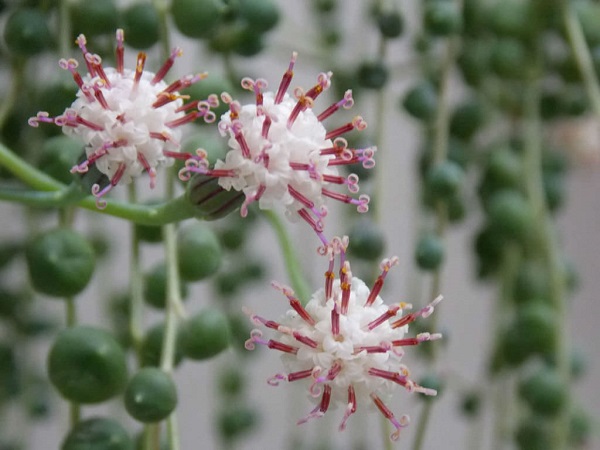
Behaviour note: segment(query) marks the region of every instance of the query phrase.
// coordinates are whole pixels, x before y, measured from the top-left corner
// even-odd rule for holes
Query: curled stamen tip
[[[346,109],[350,109],[354,104],[353,94],[351,88],[344,93],[344,103],[343,107]]]
[[[285,381],[287,380],[287,376],[283,374],[275,374],[267,379],[267,383],[271,386],[278,386],[280,382],[281,381]]]
[[[367,128],[367,122],[361,117],[363,116],[356,116],[352,121],[352,123],[357,130],[361,131]]]
[[[220,96],[221,99],[224,103],[229,104],[233,101],[233,97],[227,92],[225,91],[221,93]]]
[[[86,38],[84,34],[79,34],[75,42],[80,46],[82,46],[86,44],[87,42]]]
[[[246,340],[244,344],[245,349],[250,351],[254,350],[256,346],[255,343],[252,338],[250,338]]]
[[[252,78],[248,77],[244,77],[241,81],[241,85],[243,89],[249,90],[253,90],[255,83],[255,82]]]

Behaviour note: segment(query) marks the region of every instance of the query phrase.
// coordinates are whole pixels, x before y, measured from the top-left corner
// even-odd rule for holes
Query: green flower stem
[[[492,316],[492,323],[494,324],[495,346],[490,352],[493,358],[503,336],[504,324],[513,314],[513,300],[514,284],[518,271],[521,256],[519,247],[514,244],[509,244],[503,250],[501,268],[501,276],[499,293]],[[493,384],[493,399],[494,421],[492,442],[497,450],[505,448],[507,440],[511,438],[512,425],[515,421],[512,412],[514,401],[514,381],[510,374],[501,373],[496,375]]]
[[[165,260],[167,271],[166,287],[167,291],[166,306],[165,331],[161,354],[160,369],[169,374],[173,372],[177,339],[177,334],[179,323],[179,314],[182,310],[181,287],[181,283],[177,253],[177,225],[173,223],[169,223],[163,227],[163,233],[165,256]],[[179,437],[175,413],[174,411],[167,420],[167,432],[170,450],[180,450]],[[169,172],[166,188],[166,198],[172,198],[174,194],[174,176],[173,172]]]
[[[59,4],[59,18],[58,16],[59,24],[59,35],[58,40],[59,44],[58,49],[60,54],[65,56],[69,54],[71,43],[72,30],[70,18],[70,0],[61,0]]]
[[[374,199],[381,199],[384,197],[383,193],[385,190],[385,182],[383,174],[383,168],[386,167],[385,162],[386,152],[382,151],[384,147],[387,99],[389,94],[384,87],[378,90],[376,97],[374,143],[378,150],[376,157],[379,170],[375,167],[374,178],[375,176]],[[388,47],[386,38],[382,36],[380,39],[378,51],[378,57],[382,62],[385,61]],[[377,223],[381,221],[381,201],[375,201],[371,209],[371,213],[373,220]]]
[[[292,286],[298,299],[305,305],[310,298],[312,293],[305,281],[305,278],[286,229],[277,214],[267,209],[263,214],[275,232],[278,240],[279,246],[283,253],[285,266]]]
[[[136,354],[138,366],[141,367],[142,363],[142,349],[141,351],[143,336],[143,283],[140,262],[140,242],[135,224],[131,223],[130,226],[131,246],[130,251],[130,282],[129,286],[130,298],[130,319],[129,328],[133,346]],[[131,203],[136,203],[137,197],[135,182],[133,182],[129,185],[128,194],[128,198]]]
[[[568,311],[566,304],[565,279],[556,236],[550,217],[543,187],[542,164],[542,146],[541,139],[542,133],[539,107],[540,101],[539,80],[532,79],[525,94],[524,105],[525,121],[524,125],[525,141],[525,161],[527,177],[526,186],[528,196],[535,215],[536,227],[550,277],[550,298],[555,309],[558,322],[557,342],[555,343],[557,368],[565,386],[570,386]],[[567,448],[569,431],[570,408],[568,404],[555,421],[553,428],[552,450],[562,450]]]
[[[40,171],[25,161],[7,147],[0,142],[0,166],[3,166],[19,179],[32,188],[39,191],[57,191],[64,187],[64,185]]]
[[[600,116],[600,84],[594,66],[593,61],[582,30],[581,24],[574,9],[575,5],[570,1],[562,0],[562,8],[563,18],[569,42],[577,63],[590,102],[596,116]]]
[[[437,111],[433,129],[433,165],[446,161],[448,148],[450,112],[449,107],[449,88],[451,72],[454,65],[459,42],[458,37],[450,37],[447,42],[445,56],[441,69]],[[434,401],[427,401],[424,405],[419,418],[412,450],[422,450],[429,422],[431,417]],[[439,238],[443,239],[447,225],[447,205],[439,201],[436,206],[435,231]],[[442,266],[432,274],[429,301],[438,296],[441,290],[441,284]],[[433,367],[438,357],[438,342],[432,342],[431,357],[429,363]],[[435,331],[439,322],[439,312],[430,317],[429,328]]]

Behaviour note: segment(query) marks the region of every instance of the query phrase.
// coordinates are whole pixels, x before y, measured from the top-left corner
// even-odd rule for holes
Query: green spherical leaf
[[[164,263],[160,263],[153,268],[150,272],[145,275],[144,280],[144,299],[146,303],[158,309],[164,309],[166,304],[167,292],[167,269]],[[187,284],[183,280],[180,284],[180,293],[181,299],[185,300],[187,298],[189,290]]]
[[[238,368],[230,367],[220,373],[218,377],[218,383],[220,392],[226,396],[236,397],[241,395],[245,387],[246,381],[244,377],[244,373]]]
[[[502,78],[511,79],[520,79],[524,77],[530,58],[525,48],[521,42],[515,39],[506,38],[497,41],[493,45],[491,55],[491,67],[494,72]]]
[[[438,36],[447,36],[459,32],[462,26],[462,20],[460,12],[457,6],[454,2],[439,0],[441,1],[431,1],[426,3],[424,14],[424,27],[431,35]]]
[[[402,106],[409,114],[418,119],[428,121],[434,118],[437,111],[437,106],[438,100],[437,91],[432,83],[425,81],[411,88],[405,95],[402,101]]]
[[[224,4],[219,0],[173,0],[171,4],[171,12],[177,29],[184,35],[193,38],[205,38],[210,37],[219,24],[224,12]]]
[[[244,0],[239,3],[239,17],[244,20],[249,28],[259,33],[264,33],[274,28],[280,20],[280,13],[278,5],[274,0]]]
[[[160,20],[159,14],[152,2],[148,1],[146,2],[140,2],[132,4],[123,12],[123,27],[127,44],[137,49],[147,49],[157,43],[159,38]]]
[[[157,368],[147,367],[140,370],[131,378],[127,385],[124,395],[124,401],[127,412],[135,419],[144,423],[151,423],[160,421],[171,415],[177,404],[177,392],[175,384],[170,375]]]
[[[381,258],[385,247],[385,238],[381,229],[372,221],[367,219],[356,221],[349,233],[349,252],[355,257],[369,261],[375,261]]]
[[[444,161],[444,162],[437,164],[430,169],[426,175],[425,183],[425,187],[428,195],[432,196],[436,200],[447,199],[457,194],[464,180],[464,171],[458,164],[449,160]]]
[[[496,229],[502,233],[507,237],[513,239],[524,239],[533,229],[534,220],[532,208],[522,194],[514,190],[504,190],[495,194],[490,198],[488,206],[488,213],[490,221]]]
[[[531,301],[538,301],[549,297],[550,279],[547,271],[541,262],[535,261],[526,261],[521,263],[514,282],[513,297],[516,303],[521,304]]]
[[[522,158],[516,152],[509,148],[505,147],[500,147],[492,150],[488,159],[485,173],[486,181],[493,184],[495,188],[517,188],[523,181],[523,174],[524,170]]]
[[[133,443],[129,435],[120,423],[112,419],[95,417],[84,420],[76,424],[65,438],[61,446],[61,450],[133,450]]]
[[[450,133],[454,136],[461,139],[468,140],[472,138],[475,134],[484,124],[486,112],[484,106],[479,102],[474,100],[470,100],[458,106],[452,113],[450,123]]]
[[[47,363],[49,378],[62,396],[71,401],[85,404],[102,402],[120,393],[124,388],[127,378],[127,369],[124,351],[113,336],[104,330],[88,326],[75,326],[64,330],[58,335],[50,350]]]
[[[41,170],[55,179],[65,184],[69,184],[74,180],[73,175],[69,171],[77,162],[83,151],[82,143],[67,136],[57,136],[46,140],[42,146],[40,158],[38,162],[38,166]]]
[[[231,339],[228,319],[220,310],[211,308],[202,311],[186,321],[183,336],[183,345],[185,356],[191,359],[198,360],[204,360],[215,356],[229,347]]]
[[[224,441],[229,441],[234,440],[246,434],[256,426],[258,421],[258,413],[246,406],[237,406],[235,407],[230,406],[218,415],[218,427],[220,435]]]
[[[443,243],[439,237],[432,233],[428,233],[420,238],[417,244],[415,255],[415,259],[418,267],[423,270],[430,271],[436,270],[442,263],[444,256],[444,248]]]
[[[55,297],[70,297],[79,293],[86,287],[92,276],[95,264],[95,256],[94,249],[87,240],[73,230],[60,228],[43,233],[28,243],[26,250],[26,257],[30,278],[34,287],[38,292]]]
[[[547,355],[552,353],[556,347],[556,334],[559,333],[556,314],[552,308],[544,303],[537,302],[528,304],[519,309],[517,316],[513,322],[505,331],[502,342],[502,348],[504,361],[511,365],[515,366],[523,363],[526,359],[535,354],[542,355]]]
[[[372,61],[370,62],[363,62],[358,68],[357,75],[357,79],[361,87],[371,89],[380,89],[384,87],[389,77],[388,70],[384,63],[381,61]]]
[[[161,362],[165,330],[165,323],[157,323],[147,330],[143,338],[141,346],[141,362],[143,366],[159,367]],[[183,333],[179,328],[176,338],[174,361],[174,365],[177,366],[183,361],[182,341]]]
[[[378,27],[380,32],[382,36],[389,39],[398,37],[402,34],[404,27],[404,19],[399,11],[386,11],[378,13],[376,18]]]
[[[78,35],[82,33],[88,38],[93,36],[114,34],[118,24],[118,12],[116,4],[114,0],[96,0],[92,1],[84,0],[76,0],[71,6],[71,10],[73,29],[74,34]]]
[[[237,210],[242,204],[245,198],[244,193],[234,189],[226,190],[220,186],[218,178],[200,174],[196,174],[187,182],[185,197],[195,208],[195,216],[202,220],[210,221],[222,218]]]
[[[16,56],[22,56],[29,57],[42,52],[48,48],[52,41],[45,15],[39,10],[31,8],[19,8],[12,13],[5,22],[3,35],[8,49]]]
[[[552,431],[544,421],[534,417],[531,417],[526,419],[520,420],[517,429],[515,436],[516,443],[519,450],[547,450],[552,447]]]
[[[504,0],[503,2],[494,4],[488,12],[488,24],[492,31],[500,36],[507,37],[514,37],[522,39],[526,39],[532,35],[535,29],[531,26],[533,18],[532,15],[532,9],[530,3],[517,0]]]
[[[519,395],[537,415],[553,417],[560,413],[567,404],[568,392],[568,387],[561,378],[558,372],[547,367],[544,367],[521,381],[519,385]]]
[[[177,255],[181,278],[187,281],[198,281],[208,277],[217,272],[221,264],[222,256],[222,251],[217,237],[207,224],[199,222],[181,230],[178,235],[177,248]]]

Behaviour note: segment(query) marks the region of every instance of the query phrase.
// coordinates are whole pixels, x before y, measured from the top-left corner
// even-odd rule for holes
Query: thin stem
[[[510,244],[503,249],[501,272],[501,282],[500,289],[492,319],[494,324],[495,342],[496,347],[492,351],[492,357],[503,336],[504,325],[513,313],[512,301],[515,281],[521,257],[519,247],[514,244]],[[498,374],[494,382],[494,394],[493,401],[494,417],[493,436],[492,440],[495,450],[501,450],[505,445],[507,439],[511,434],[512,417],[510,413],[514,400],[514,384],[511,380],[510,374]]]
[[[59,45],[59,54],[64,55],[64,56],[68,55],[71,43],[71,36],[72,30],[70,18],[70,0],[61,0],[59,4],[59,28],[59,39],[58,37]]]
[[[262,212],[275,232],[278,240],[279,246],[283,254],[285,266],[292,286],[299,300],[304,303],[308,302],[311,296],[311,292],[307,285],[299,262],[295,253],[289,236],[285,227],[278,216],[273,211],[267,210]]]
[[[165,329],[161,355],[160,366],[161,370],[169,374],[173,372],[177,339],[178,324],[179,320],[178,313],[182,311],[181,287],[181,283],[177,253],[177,224],[170,223],[163,227],[163,233],[165,257],[165,262],[167,270],[166,279],[166,308]],[[174,411],[167,420],[167,424],[169,447],[172,450],[180,450],[179,437],[175,413]],[[166,197],[169,199],[173,197],[175,186],[173,170],[168,173],[166,188]]]
[[[563,16],[568,39],[582,77],[585,88],[592,107],[596,116],[600,116],[600,87],[591,54],[586,42],[580,22],[577,16],[572,2],[563,0],[562,4]]]
[[[385,183],[383,169],[385,167],[385,152],[381,152],[384,147],[386,108],[388,93],[383,87],[377,93],[376,98],[375,121],[375,128],[374,143],[378,149],[377,158],[377,163],[380,168],[375,168],[375,190],[373,194],[376,199],[384,199],[383,195]],[[379,42],[378,57],[382,63],[386,60],[387,46],[387,39],[382,35]],[[374,202],[371,214],[375,222],[380,222],[382,208],[380,207],[381,201]]]
[[[131,246],[130,253],[130,322],[129,324],[130,334],[137,359],[138,366],[142,366],[142,354],[141,349],[143,337],[143,289],[142,276],[140,264],[140,242],[135,224],[131,223],[130,226]],[[137,194],[135,184],[133,181],[129,186],[128,195],[130,203],[135,203],[137,200]]]
[[[535,215],[536,225],[540,238],[541,250],[545,258],[550,279],[550,298],[555,309],[558,326],[555,346],[557,369],[565,386],[570,386],[570,374],[568,344],[569,336],[565,289],[565,280],[555,232],[552,225],[543,187],[542,162],[541,128],[539,107],[540,99],[540,92],[537,80],[531,80],[525,95],[525,161],[527,177],[527,194]],[[553,449],[560,450],[567,448],[569,429],[569,421],[570,405],[566,406],[558,416],[553,427]]]

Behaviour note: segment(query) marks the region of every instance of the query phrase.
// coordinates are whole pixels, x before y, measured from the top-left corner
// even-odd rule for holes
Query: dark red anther
[[[117,71],[119,74],[123,74],[124,64],[124,48],[123,44],[124,40],[124,33],[122,29],[118,29],[116,32],[116,36],[117,44],[116,53]]]
[[[308,369],[291,373],[287,375],[287,378],[288,382],[292,382],[297,380],[306,378],[312,375],[314,368],[310,368],[312,369]]]
[[[269,348],[278,350],[283,352],[290,353],[295,355],[298,351],[298,347],[291,346],[278,341],[272,340],[273,339],[269,340],[267,344]]]
[[[329,300],[332,296],[332,291],[334,279],[335,276],[332,270],[325,272],[325,296],[326,300]]]
[[[371,306],[379,294],[383,286],[384,282],[384,278],[380,275],[379,275],[372,288],[367,300],[364,306]]]
[[[170,128],[174,128],[191,122],[195,120],[200,115],[196,112],[192,112],[187,114],[186,115],[172,121],[165,123],[166,126]]]
[[[137,57],[135,74],[134,79],[134,85],[133,89],[135,90],[141,78],[144,68],[147,56],[145,52],[139,52]]]
[[[105,98],[101,89],[99,88],[94,88],[94,96],[96,99],[105,110],[109,110],[110,108]]]
[[[261,134],[263,138],[267,139],[269,131],[272,121],[269,115],[267,114],[265,117],[262,128],[262,130]]]
[[[328,384],[324,386],[324,387],[322,396],[319,410],[324,414],[327,410],[329,406],[331,398],[331,388]]]
[[[422,342],[418,339],[413,337],[414,338],[407,338],[396,340],[395,340],[391,342],[392,346],[411,346],[420,344]]]
[[[302,305],[299,300],[291,296],[288,296],[290,306],[295,310],[304,321],[311,325],[315,325],[315,321]]]
[[[343,194],[332,191],[326,189],[322,189],[322,194],[326,196],[345,203],[354,203],[356,200],[350,196],[346,194]]]
[[[301,193],[290,185],[288,185],[288,190],[292,197],[297,200],[307,208],[311,209],[314,208],[314,202],[308,199]]]
[[[325,138],[326,140],[331,139],[333,139],[354,129],[355,127],[354,123],[350,122],[344,125],[343,125],[336,129],[332,130],[326,134]]]
[[[396,315],[400,308],[397,304],[393,306],[389,307],[387,311],[382,314],[376,319],[370,322],[367,326],[368,330],[372,330],[380,325],[392,317]]]
[[[151,85],[154,85],[159,82],[163,80],[166,75],[173,65],[176,57],[181,56],[182,52],[180,48],[176,48],[172,50],[170,55],[159,70],[155,75],[151,81]]]
[[[293,337],[298,341],[312,348],[317,348],[318,344],[316,341],[306,336],[302,335],[299,332],[295,331],[293,333]]]
[[[274,103],[277,104],[281,103],[285,94],[291,83],[294,74],[293,70],[297,56],[297,52],[293,52],[289,65],[288,70],[284,73],[274,100]]]
[[[340,332],[339,327],[339,322],[340,316],[335,307],[334,307],[331,312],[331,328],[334,338],[338,336]]]
[[[414,321],[417,317],[415,313],[411,313],[404,316],[399,319],[400,320],[394,321],[390,326],[394,329],[408,324]]]

